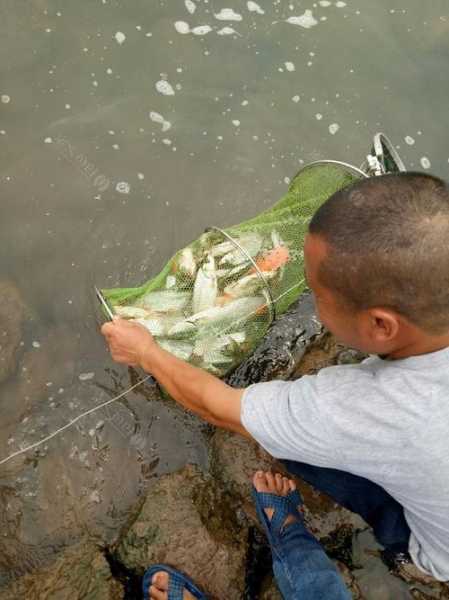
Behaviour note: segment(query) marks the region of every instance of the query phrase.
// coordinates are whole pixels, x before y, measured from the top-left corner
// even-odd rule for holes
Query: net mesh
[[[225,230],[212,227],[170,259],[160,273],[140,287],[108,289],[102,291],[113,312],[122,317],[142,324],[153,334],[160,345],[178,357],[219,376],[224,376],[239,364],[257,345],[276,316],[286,311],[305,289],[303,243],[310,219],[319,206],[335,192],[352,183],[363,175],[341,164],[316,163],[303,168],[293,180],[286,195],[273,206],[255,217]]]

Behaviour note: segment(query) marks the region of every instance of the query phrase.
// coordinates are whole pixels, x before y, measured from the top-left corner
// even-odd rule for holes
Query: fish
[[[202,327],[206,330],[209,328],[224,328],[228,327],[232,324],[240,321],[253,315],[266,306],[266,301],[264,297],[260,296],[238,298],[227,303],[223,306],[215,306],[197,313],[182,321],[171,328],[168,335],[170,336],[192,332],[195,328]]]
[[[188,276],[193,279],[195,276],[197,268],[197,265],[191,248],[187,247],[182,250],[179,255],[177,262],[177,266],[180,271]]]
[[[282,267],[288,262],[290,258],[290,254],[288,249],[285,245],[277,246],[259,258],[255,261],[257,266],[259,270],[265,273],[266,272],[276,271]],[[257,271],[254,267],[250,270],[254,273]]]
[[[180,311],[186,307],[190,299],[191,295],[189,292],[183,292],[172,290],[165,290],[161,291],[148,292],[134,304],[136,307],[143,308],[149,311],[163,313],[175,311]]]
[[[176,277],[172,275],[168,275],[166,279],[166,287],[167,289],[171,289],[175,287],[176,285]]]
[[[208,354],[211,351],[215,352],[228,351],[232,349],[236,345],[242,344],[246,338],[245,332],[235,332],[235,333],[223,335],[218,337],[214,336],[207,336],[197,339],[194,346],[194,351],[195,355],[203,357],[207,361],[209,361]],[[212,360],[209,362],[216,362]]]
[[[134,319],[134,321],[142,325],[149,330],[152,335],[158,337],[167,335],[168,331],[175,325],[184,319],[184,317],[176,317],[164,316],[162,317],[158,317],[142,318]]]
[[[211,251],[212,255],[216,258],[221,257],[230,252],[236,248],[235,244],[229,240],[222,242],[212,247]]]
[[[147,318],[151,315],[147,310],[133,306],[128,306],[115,305],[113,308],[113,312],[120,317],[126,319],[143,319]]]
[[[209,254],[207,259],[198,271],[195,281],[193,292],[193,297],[192,304],[194,313],[200,312],[214,306],[218,293],[218,286],[215,265],[215,261],[213,256]]]
[[[263,241],[262,237],[256,233],[247,233],[235,239],[238,243],[251,257],[255,257],[260,251],[262,247]],[[234,249],[229,252],[222,257],[219,262],[220,266],[224,264],[229,264],[236,266],[248,261],[248,258],[245,253],[240,250],[240,248],[234,246]]]
[[[193,353],[193,345],[189,343],[184,341],[172,340],[162,338],[158,340],[158,344],[165,350],[169,352],[182,360],[187,361],[190,359]]]

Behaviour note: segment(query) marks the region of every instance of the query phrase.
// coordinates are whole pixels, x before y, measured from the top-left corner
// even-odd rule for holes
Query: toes
[[[268,471],[264,473],[267,486],[268,490],[267,491],[271,493],[277,493],[276,491],[276,487],[275,478],[272,472]]]
[[[282,495],[283,485],[283,479],[281,474],[280,473],[276,473],[274,477],[275,477],[276,492],[278,495]]]
[[[156,586],[152,585],[151,584],[149,591],[149,598],[152,600],[167,600],[168,596],[166,591],[162,591],[157,588]]]
[[[158,571],[152,578],[152,584],[160,590],[163,591],[167,591],[168,589],[169,577],[168,573],[163,571]]]
[[[269,489],[266,478],[266,474],[262,471],[257,471],[254,476],[253,479],[253,484],[257,492],[269,492]]]

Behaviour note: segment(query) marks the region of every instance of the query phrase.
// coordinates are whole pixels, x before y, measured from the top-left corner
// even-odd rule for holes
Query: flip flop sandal
[[[149,589],[152,584],[152,577],[158,572],[162,571],[168,573],[169,577],[168,600],[183,600],[183,593],[185,589],[195,597],[200,600],[207,600],[207,598],[189,578],[179,571],[169,566],[162,564],[157,564],[152,566],[145,572],[142,584],[144,600],[149,600]]]
[[[252,494],[259,519],[263,526],[267,536],[272,546],[279,543],[283,530],[285,521],[290,514],[298,520],[288,524],[289,529],[298,525],[303,529],[303,517],[299,512],[297,507],[303,503],[300,495],[297,490],[292,491],[286,496],[280,496],[275,494],[263,492],[258,492],[253,485]],[[264,509],[273,509],[274,511],[271,521],[268,517]]]

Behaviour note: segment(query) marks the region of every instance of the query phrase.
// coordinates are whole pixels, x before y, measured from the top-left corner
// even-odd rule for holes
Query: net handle
[[[247,250],[240,245],[238,241],[225,231],[215,226],[212,226],[208,228],[207,227],[206,232],[213,231],[219,232],[221,234],[238,248],[252,264],[256,272],[261,279],[264,285],[264,292],[268,307],[269,307],[270,319],[270,325],[274,321],[276,317],[276,313],[275,304],[268,281],[267,280],[258,266]]]

